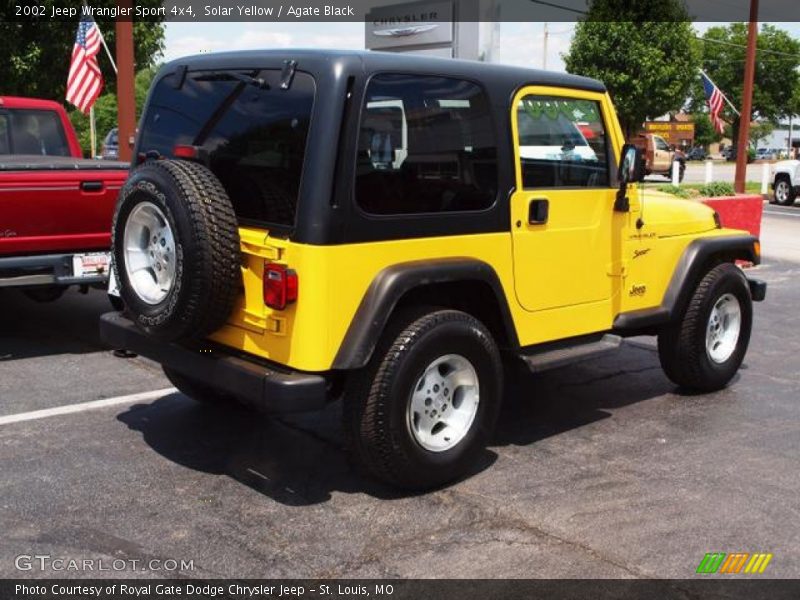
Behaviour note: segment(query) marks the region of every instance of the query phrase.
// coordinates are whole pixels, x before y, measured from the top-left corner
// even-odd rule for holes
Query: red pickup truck
[[[19,287],[32,298],[43,301],[56,300],[69,285],[80,285],[84,291],[90,286],[100,287],[107,284],[109,268],[110,226],[117,194],[127,175],[128,165],[124,163],[84,159],[75,133],[63,107],[58,103],[44,100],[0,96],[0,287]]]

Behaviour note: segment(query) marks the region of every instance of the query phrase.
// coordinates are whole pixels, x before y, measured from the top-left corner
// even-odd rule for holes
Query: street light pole
[[[758,10],[759,0],[751,0],[750,7],[750,14],[748,26],[748,38],[746,54],[745,71],[739,132],[739,137],[737,145],[737,156],[735,178],[735,192],[744,194],[745,188],[747,161],[747,153],[750,125],[752,117],[752,99],[754,82],[756,50],[758,31]]]
[[[117,17],[116,24],[116,52],[118,72],[117,85],[118,115],[118,137],[119,159],[125,161],[131,161],[132,151],[129,141],[134,136],[136,124],[135,107],[133,32],[133,24],[130,16],[126,17]],[[132,0],[118,0],[117,4],[121,8],[131,9]]]

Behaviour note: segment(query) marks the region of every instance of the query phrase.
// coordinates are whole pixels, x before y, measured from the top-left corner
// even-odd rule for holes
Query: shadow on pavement
[[[146,405],[135,405],[116,417],[131,429],[141,433],[145,442],[155,451],[172,462],[200,472],[227,476],[283,504],[294,506],[311,505],[327,501],[334,492],[361,493],[384,499],[398,498],[413,495],[392,489],[362,474],[348,461],[340,428],[340,407],[337,403],[320,412],[272,419],[233,405],[229,407],[211,407],[198,404],[176,393]],[[513,376],[508,383],[504,407],[492,445],[526,445],[612,416],[610,410],[658,397],[675,389],[662,374],[655,353],[641,348],[624,347],[615,357],[577,365],[537,376]],[[489,468],[498,457],[493,451],[487,450],[469,477]]]
[[[0,361],[63,354],[76,354],[96,352],[105,348],[99,337],[98,323],[100,315],[111,310],[105,291],[91,290],[86,294],[81,294],[74,288],[70,288],[60,299],[46,303],[36,302],[17,290],[0,290]]]

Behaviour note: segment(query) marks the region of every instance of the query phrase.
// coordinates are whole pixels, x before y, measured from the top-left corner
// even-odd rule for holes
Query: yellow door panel
[[[512,104],[512,126],[517,184],[511,202],[515,289],[518,302],[526,311],[542,311],[601,302],[607,304],[602,322],[596,321],[597,311],[594,307],[588,313],[594,322],[588,329],[601,329],[611,318],[610,300],[620,286],[622,258],[621,251],[622,230],[628,225],[628,215],[614,214],[613,207],[616,191],[612,175],[621,146],[616,127],[609,118],[613,110],[605,94],[555,88],[530,86],[519,91]],[[547,219],[541,218],[540,205],[547,203]]]

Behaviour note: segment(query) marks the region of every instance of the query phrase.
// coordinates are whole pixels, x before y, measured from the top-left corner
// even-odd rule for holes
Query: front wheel
[[[790,181],[787,177],[779,177],[774,184],[774,192],[773,197],[774,203],[783,206],[789,206],[795,203],[796,195],[795,191]]]
[[[723,263],[710,270],[699,283],[680,321],[663,329],[658,337],[658,347],[661,364],[666,374],[673,382],[687,389],[705,392],[715,391],[725,387],[737,372],[747,351],[752,325],[752,301],[746,279],[739,268],[729,263]]]
[[[436,487],[461,476],[471,467],[488,441],[497,419],[502,391],[502,364],[497,346],[485,326],[468,314],[459,311],[431,309],[408,314],[395,320],[380,341],[369,364],[352,378],[345,395],[345,428],[351,450],[372,474],[398,487],[417,489]]]

